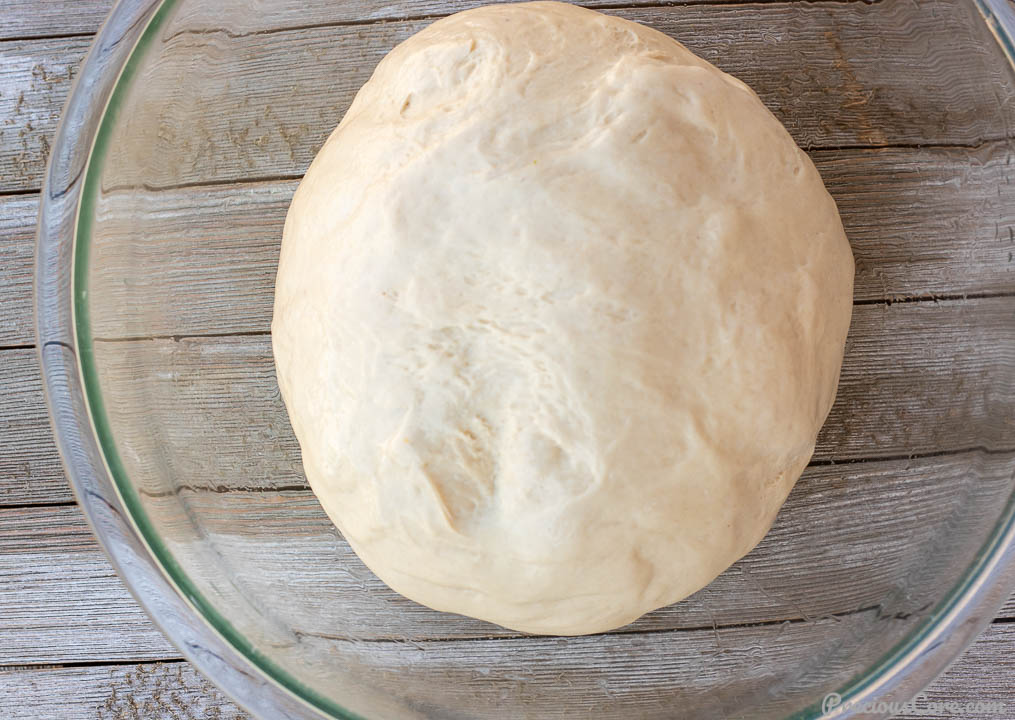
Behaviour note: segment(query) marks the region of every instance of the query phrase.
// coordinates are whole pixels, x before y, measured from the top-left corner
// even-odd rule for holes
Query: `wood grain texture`
[[[812,619],[876,608],[884,616],[906,615],[916,622],[933,599],[925,595],[955,581],[954,573],[987,535],[1012,488],[1015,452],[994,456],[974,452],[944,457],[811,467],[800,480],[768,535],[753,551],[693,597],[647,615],[616,632],[648,632]],[[261,598],[273,622],[296,629],[304,636],[418,640],[515,636],[519,634],[472,618],[436,613],[392,592],[364,566],[334,528],[310,491],[216,493],[186,490],[177,496],[146,500],[163,534],[179,544],[195,533],[189,523],[199,523],[215,552],[228,560],[231,581],[240,596]],[[285,597],[282,587],[302,598],[298,606],[266,599]],[[945,530],[961,514],[968,524],[964,535]],[[180,557],[199,556],[199,549],[180,548]],[[865,524],[852,522],[861,508],[867,508]],[[936,547],[943,533],[950,537],[950,548]],[[220,587],[223,579],[219,574],[208,581]]]
[[[57,450],[52,439],[34,348],[0,351],[0,469],[0,506],[34,503],[67,501],[73,498],[65,481]]]
[[[348,0],[342,3],[310,2],[303,0],[281,0],[274,2],[267,0],[223,0],[213,5],[200,3],[187,4],[172,20],[167,29],[167,35],[183,32],[198,33],[220,32],[232,36],[241,36],[269,30],[281,30],[300,27],[348,24],[367,24],[371,22],[404,20],[416,18],[437,18],[453,13],[487,4],[479,0],[409,0],[374,2],[367,0]],[[619,3],[608,0],[584,0],[573,4],[591,8],[615,8],[619,5],[630,7],[658,7],[670,4],[667,0],[634,0]],[[681,0],[680,5],[703,4],[743,5],[743,0]],[[831,2],[868,2],[871,0],[827,0]],[[756,0],[761,3],[772,2],[777,0]],[[503,0],[510,3],[520,0]]]
[[[35,229],[38,206],[38,196],[0,197],[0,346],[30,344],[34,342],[32,323],[32,294]]]
[[[103,197],[98,208],[93,248],[93,325],[96,336],[105,338],[269,331],[276,266],[285,214],[297,181],[285,181],[185,188],[159,191],[116,191]],[[1015,184],[1011,184],[1010,147],[1002,141],[976,149],[938,148],[812,151],[812,156],[839,208],[857,263],[855,299],[862,302],[908,298],[1015,292]],[[14,274],[27,278],[28,266],[11,266]],[[133,270],[140,266],[151,269],[141,276]]]
[[[992,298],[969,301],[856,306],[836,403],[819,437],[815,459],[837,460],[952,451],[979,445],[1003,448],[1012,435],[1015,395],[1008,371],[1015,356],[1015,298]],[[302,484],[298,449],[277,391],[269,337],[240,337],[99,343],[96,351],[107,380],[109,406],[115,428],[129,434],[129,428],[152,426],[169,453],[150,447],[150,458],[167,457],[137,476],[160,488],[160,474],[167,472],[197,486],[270,487]],[[7,405],[6,428],[13,449],[0,460],[12,470],[0,483],[7,503],[48,494],[63,484],[54,453],[38,453],[36,447],[51,447],[31,350],[11,351],[11,362],[0,369],[21,393],[2,397],[0,406]],[[209,457],[218,458],[224,471],[217,475],[204,472]]]
[[[308,3],[304,0],[283,0],[277,3],[266,0],[225,0],[214,4],[192,3],[181,9],[173,23],[173,28],[204,32],[219,30],[233,34],[250,33],[263,28],[267,17],[269,25],[277,28],[349,22],[364,22],[424,16],[439,16],[483,4],[474,0],[408,0],[374,3],[363,0],[350,0],[340,3]],[[114,4],[111,0],[5,0],[0,17],[0,40],[42,38],[61,35],[95,33]],[[591,0],[579,4],[588,7],[616,4],[605,0]],[[685,0],[689,3],[735,3],[740,0]],[[651,5],[657,2],[632,2],[631,5]]]
[[[250,716],[241,710],[186,662],[173,662],[112,666],[0,670],[0,705],[7,720],[38,720],[43,719],[78,720],[250,720]]]
[[[918,143],[974,143],[1006,135],[1012,119],[1011,93],[1011,79],[993,71],[1001,57],[967,3],[935,2],[934,9],[893,0],[870,7],[863,3],[766,3],[744,6],[688,6],[614,11],[665,31],[752,85],[804,146]],[[151,70],[124,127],[131,134],[105,179],[107,185],[146,183],[156,185],[250,177],[301,174],[374,65],[387,50],[429,21],[284,30],[230,37],[237,31],[211,32],[217,25],[210,4],[166,41],[163,61]],[[0,42],[0,192],[38,188],[53,132],[75,69],[91,41],[86,37]],[[295,24],[293,4],[266,15],[278,27]],[[232,72],[198,83],[191,79],[220,64],[228,57]],[[320,12],[345,11],[343,3],[321,3]]]
[[[674,706],[687,710],[689,718],[723,714],[720,697],[703,692],[706,687],[723,684],[727,692],[723,697],[745,704],[744,692],[752,684],[764,682],[770,664],[798,665],[815,650],[810,632],[803,632],[800,624],[743,629],[726,637],[707,630],[681,633],[664,654],[652,650],[655,637],[642,635],[619,635],[564,639],[493,639],[459,643],[401,643],[347,644],[344,648],[347,675],[359,682],[347,688],[333,688],[356,712],[366,703],[363,696],[376,687],[391,692],[382,712],[368,713],[372,717],[460,717],[446,708],[469,708],[469,718],[504,718],[505,696],[544,702],[548,707],[570,705],[572,714],[551,711],[538,717],[557,718],[615,713],[619,704],[632,711],[629,716],[643,718],[670,717]],[[23,683],[23,669],[4,678],[9,683]],[[691,684],[675,688],[673,678],[694,678]],[[537,717],[515,711],[510,717]],[[413,697],[413,704],[399,701],[403,697]],[[99,703],[109,695],[101,692]],[[509,643],[511,653],[502,650]]]
[[[862,2],[765,2],[752,5],[684,5],[674,8],[641,8],[611,11],[659,28],[752,85],[804,146],[977,143],[1006,135],[1012,123],[1012,79],[995,71],[1002,57],[969,3],[939,1],[917,5],[901,0],[887,0],[871,7]],[[290,0],[259,13],[217,11],[218,4],[206,4],[194,12],[181,13],[167,32],[163,59],[144,80],[149,92],[138,99],[122,159],[145,170],[140,174],[123,163],[111,169],[106,185],[146,183],[156,185],[250,177],[301,174],[372,68],[388,49],[431,20],[285,30],[310,24],[350,22],[365,4],[319,2],[310,6]],[[86,36],[0,42],[0,192],[38,189],[52,135],[75,69],[91,42]],[[34,32],[58,4],[50,0],[32,17],[34,3],[16,0],[6,35]],[[365,18],[430,15],[434,0],[373,6]],[[69,28],[91,25],[104,3],[94,1],[60,14]],[[229,75],[214,69],[215,79],[201,76],[226,61],[231,65]],[[257,33],[246,24],[259,17]]]
[[[959,1],[914,4],[905,0],[888,0],[872,6],[858,3],[767,3],[740,6],[700,5],[610,11],[663,30],[752,86],[804,147],[871,145],[977,143],[1007,135],[1015,110],[1012,78],[997,69],[1004,59],[970,4]],[[102,179],[103,187],[134,186],[165,187],[177,184],[301,175],[375,65],[390,48],[430,22],[426,20],[260,32],[236,36],[223,32],[163,32],[159,63],[147,68],[125,100]]]
[[[1006,447],[1015,432],[1015,387],[1011,372],[1015,355],[1015,296],[982,300],[855,307],[836,401],[819,435],[815,458],[834,459],[939,452],[974,446]]]
[[[56,668],[29,668],[0,671],[0,707],[5,708],[9,720],[35,720],[52,717],[70,720],[248,720],[248,716],[222,696],[217,689],[185,663],[146,663],[127,666]],[[976,643],[920,696],[916,714],[906,715],[917,720],[1008,720],[1015,715],[1015,705],[1010,688],[1015,686],[1015,655],[1010,651],[1015,644],[1015,624],[997,624],[988,628]],[[1000,704],[990,708],[975,708],[976,701]],[[958,709],[941,708],[942,703],[959,703]]]
[[[113,5],[112,0],[4,0],[3,6],[0,10],[0,40],[36,38],[73,34],[88,34],[96,32]]]
[[[505,697],[541,699],[549,709],[528,713],[512,708],[511,717],[554,718],[609,716],[647,718],[674,718],[674,708],[679,708],[679,717],[722,717],[746,720],[751,717],[777,717],[780,705],[786,715],[803,704],[792,700],[794,689],[779,683],[771,669],[819,660],[835,641],[811,643],[809,626],[797,623],[739,629],[731,633],[705,631],[671,634],[667,650],[661,653],[653,635],[619,635],[564,639],[479,640],[471,642],[374,645],[361,654],[363,667],[352,670],[379,685],[392,688],[394,698],[403,693],[413,699],[407,717],[466,717],[444,709],[467,706],[469,718],[504,718]],[[868,618],[860,615],[838,620],[816,621],[815,627],[839,625],[836,631],[870,631]],[[830,678],[817,697],[838,686],[839,678]],[[743,713],[743,707],[759,707],[767,706],[755,715]],[[772,681],[760,694],[751,690]],[[687,680],[678,686],[673,679],[679,677]],[[774,700],[786,693],[787,701]],[[723,693],[708,691],[721,686]],[[427,681],[440,676],[441,682]]]
[[[811,156],[836,203],[855,256],[857,268],[854,292],[855,300],[864,302],[920,297],[1015,292],[1015,186],[1012,182],[1012,146],[1006,141],[975,148],[942,148],[812,151]]]
[[[269,331],[274,287],[283,224],[296,181],[186,188],[161,191],[119,191],[101,198],[97,210],[89,284],[93,292],[91,317],[94,335],[101,338]],[[131,270],[139,266],[153,269],[141,275]]]
[[[0,665],[115,660],[141,660],[179,657],[178,653],[152,624],[122,583],[99,548],[79,509],[74,506],[61,507],[5,509],[0,512]]]
[[[948,549],[933,544],[955,513],[979,513],[982,534],[1011,487],[1015,453],[995,455],[974,452],[951,456],[809,468],[798,484],[766,539],[752,552],[705,589],[685,601],[650,614],[618,632],[640,632],[719,627],[730,633],[737,624],[814,619],[872,609],[878,616],[919,620],[929,599],[900,585],[902,578],[929,573],[946,585],[962,557],[952,553],[972,552],[975,547],[952,535]],[[284,623],[308,637],[421,640],[518,636],[513,632],[478,620],[434,612],[392,592],[362,565],[332,526],[310,491],[234,492],[183,491],[180,496],[146,501],[153,516],[184,562],[209,548],[228,560],[210,582],[231,584],[247,597],[258,597],[271,624]],[[76,506],[0,510],[0,659],[0,665],[173,658],[178,654],[150,623],[112,571]],[[208,531],[208,547],[190,550],[181,544],[189,523],[196,518]],[[849,520],[864,511],[869,519],[861,526]],[[283,602],[290,593],[300,596],[300,603]]]
[[[964,655],[960,658],[920,695],[916,704],[917,712],[903,716],[915,720],[1008,720],[1015,716],[1015,698],[1012,691],[1015,683],[1015,624],[996,624],[989,627]],[[977,706],[977,703],[987,703],[993,707]],[[946,703],[955,703],[951,708]]]
[[[39,189],[50,148],[50,142],[77,68],[91,42],[89,37],[0,42],[0,192]]]
[[[1015,296],[964,301],[855,306],[836,402],[818,438],[815,461],[849,460],[956,451],[972,447],[1011,449],[1015,416],[1015,388],[1009,375],[1015,353]],[[96,343],[95,351],[111,423],[126,458],[135,458],[127,471],[141,488],[156,494],[174,485],[247,489],[303,485],[298,449],[275,381],[269,336],[249,336]]]
[[[893,627],[907,620],[870,611],[844,617],[752,627],[698,629],[673,633],[631,633],[573,638],[478,638],[472,641],[370,642],[301,636],[298,650],[305,658],[323,652],[332,659],[340,652],[346,678],[335,680],[330,692],[349,699],[353,709],[363,709],[363,696],[372,690],[398,697],[413,698],[410,704],[394,700],[380,712],[366,713],[372,717],[393,717],[395,708],[407,709],[409,717],[447,717],[441,707],[470,707],[470,717],[503,717],[503,692],[553,706],[575,697],[592,707],[635,709],[638,717],[667,717],[674,705],[715,713],[722,698],[705,690],[720,684],[735,692],[720,696],[743,706],[745,694],[753,692],[768,679],[779,680],[779,667],[807,667],[806,660],[811,658],[819,668],[808,682],[839,682],[845,680],[840,662],[822,666],[824,659],[846,652],[876,652],[875,645],[894,636]],[[278,647],[272,652],[281,663],[292,648]],[[875,639],[873,643],[856,646],[860,638]],[[520,675],[527,678],[523,695]]]

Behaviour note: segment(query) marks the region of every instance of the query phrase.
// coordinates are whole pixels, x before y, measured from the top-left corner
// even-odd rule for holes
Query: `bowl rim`
[[[36,345],[52,427],[72,489],[93,531],[118,574],[155,623],[189,661],[247,711],[258,717],[356,720],[361,717],[311,689],[254,647],[198,589],[156,533],[119,459],[97,382],[88,312],[87,266],[94,204],[111,130],[123,97],[144,55],[180,0],[118,0],[82,64],[62,114],[45,175],[39,211],[34,292]],[[899,703],[913,698],[965,650],[993,618],[1015,584],[1015,496],[1013,492],[997,524],[965,573],[918,626],[873,665],[840,688],[791,716],[792,720],[889,716],[864,711],[881,703]],[[1015,65],[1015,12],[1002,0],[972,0],[1010,61]]]

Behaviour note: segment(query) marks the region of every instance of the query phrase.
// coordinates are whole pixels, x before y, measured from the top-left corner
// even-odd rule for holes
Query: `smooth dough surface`
[[[760,541],[808,460],[834,397],[851,310],[854,262],[834,203],[811,162],[751,90],[656,30],[563,3],[487,6],[441,19],[395,48],[380,64],[315,159],[295,195],[285,224],[272,329],[279,382],[302,452],[306,475],[325,509],[364,562],[393,589],[422,604],[534,633],[581,634],[612,629],[697,591]]]

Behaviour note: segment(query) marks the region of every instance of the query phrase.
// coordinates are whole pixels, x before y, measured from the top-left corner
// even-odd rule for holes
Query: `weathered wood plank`
[[[1015,296],[972,301],[855,306],[836,401],[819,436],[815,457],[833,459],[938,452],[976,446],[1007,447],[1015,430],[1015,385],[1011,381],[1011,369],[1015,351]]]
[[[701,710],[703,690],[713,683],[728,682],[731,698],[767,676],[770,663],[799,664],[811,649],[794,626],[746,629],[729,638],[702,631],[684,634],[664,655],[654,649],[652,636],[606,636],[563,641],[536,639],[414,645],[391,643],[343,647],[347,673],[360,682],[347,694],[332,685],[332,693],[349,697],[353,710],[363,711],[363,695],[377,687],[392,691],[400,683],[381,714],[370,712],[369,717],[448,717],[447,707],[469,707],[471,717],[503,717],[505,696],[514,700],[545,701],[559,695],[558,707],[570,706],[570,717],[584,709],[582,702],[603,704],[594,709],[607,712],[622,703],[637,712],[637,717],[653,717],[679,699],[681,706]],[[34,714],[48,705],[45,696],[53,697],[55,688],[37,689],[38,699],[23,688],[39,688],[38,677],[56,685],[76,684],[80,675],[56,669],[6,671],[0,677],[0,698],[13,696],[16,687],[23,701],[28,694]],[[99,718],[110,695],[97,680],[110,671],[98,668],[92,691],[84,688],[70,708],[83,705]],[[693,687],[673,688],[674,678],[695,677]],[[416,700],[415,711],[397,701],[404,696]],[[112,676],[114,687],[127,678]],[[703,698],[713,711],[715,698]],[[510,643],[510,654],[506,653],[503,643]],[[543,717],[565,717],[557,712]],[[514,707],[512,717],[522,717]]]
[[[72,496],[65,480],[57,451],[51,435],[34,349],[0,350],[0,429],[0,506],[70,500]]]
[[[1002,439],[1012,435],[1012,387],[1002,379],[1012,359],[1014,298],[856,307],[837,402],[819,438],[816,460],[850,459],[955,450],[982,444],[1003,447]],[[202,484],[262,487],[303,484],[299,455],[275,382],[269,337],[168,340],[149,343],[100,343],[111,372],[134,379],[110,395],[110,407],[126,428],[137,424],[141,408],[151,408],[154,414],[144,418],[144,424],[161,423],[165,443],[173,450],[171,470]],[[50,436],[33,350],[3,351],[0,379],[15,391],[0,395],[0,429],[7,452],[0,454],[0,504],[47,502],[71,499]],[[208,457],[218,457],[229,472],[216,476],[201,472]]]
[[[954,456],[809,468],[763,543],[713,583],[684,602],[656,611],[620,631],[629,632],[720,627],[785,620],[810,620],[879,606],[881,616],[914,613],[914,623],[929,598],[911,589],[900,597],[900,579],[928,572],[941,582],[925,585],[934,589],[951,582],[959,538],[948,535],[949,548],[935,546],[950,518],[960,511],[980,518],[984,534],[1010,488],[1015,453],[992,456],[973,452]],[[342,540],[309,491],[215,493],[184,491],[180,497],[147,500],[167,539],[182,538],[184,525],[195,518],[205,527],[213,550],[228,559],[229,574],[216,573],[215,584],[227,577],[247,597],[256,597],[274,619],[311,637],[420,640],[512,636],[517,634],[475,619],[437,613],[395,594],[367,570]],[[0,665],[172,658],[177,652],[157,633],[110,568],[76,507],[0,509]],[[177,556],[186,564],[190,550],[176,541]],[[299,603],[284,602],[288,592],[299,596]],[[863,512],[865,523],[853,522]]]
[[[1004,135],[1013,118],[1011,79],[992,71],[1002,59],[968,4],[936,2],[933,9],[895,0],[869,7],[862,3],[765,3],[743,6],[690,6],[612,10],[666,31],[754,86],[801,143],[807,146],[918,143],[973,143]],[[163,47],[164,59],[146,78],[146,93],[136,94],[129,130],[133,139],[113,160],[106,185],[145,183],[156,185],[301,173],[383,53],[429,21],[277,31],[236,37],[207,31],[223,24],[204,14],[194,17]],[[0,192],[38,188],[51,137],[74,71],[90,42],[89,37],[0,42]],[[264,17],[263,27],[292,25],[295,3],[263,16],[239,13],[238,18]],[[223,56],[231,57],[232,72],[188,83],[217,65]],[[322,3],[321,12],[333,12],[345,3]],[[171,107],[147,98],[175,97]]]
[[[269,3],[259,3],[257,13],[251,12],[247,0],[224,0],[213,5],[196,3],[186,5],[175,16],[167,28],[167,35],[185,32],[207,33],[217,31],[234,36],[246,35],[267,30],[283,30],[288,28],[376,21],[393,21],[417,18],[436,18],[489,3],[478,0],[409,0],[374,2],[367,0],[349,0],[340,4],[326,1],[285,0]],[[619,5],[630,7],[656,7],[668,5],[665,0],[631,0],[619,3],[611,0],[584,0],[573,4],[591,8],[615,8]],[[741,0],[682,0],[680,5],[701,4],[746,4]],[[762,3],[786,0],[757,0]],[[868,3],[870,0],[845,0]],[[515,2],[524,0],[502,0],[508,2]]]
[[[259,31],[268,26],[276,29],[312,25],[401,19],[424,16],[439,16],[484,4],[475,0],[408,0],[374,3],[363,0],[349,0],[341,3],[294,0],[255,3],[253,12],[249,0],[225,0],[214,4],[191,3],[182,8],[174,19],[173,31],[185,30],[206,32],[217,29],[236,35]],[[113,5],[112,0],[6,0],[0,11],[0,40],[11,39],[41,38],[58,35],[95,33]],[[578,4],[589,7],[616,5],[608,0],[590,0]],[[686,3],[736,3],[742,0],[685,0]],[[633,5],[652,5],[661,3],[651,1],[629,3]]]
[[[993,624],[987,628],[977,641],[946,671],[917,698],[915,714],[906,713],[905,717],[917,720],[976,720],[1007,720],[1015,716],[1015,660],[1015,624]],[[947,703],[955,703],[958,707],[947,707]]]
[[[703,691],[712,685],[729,684],[740,702],[771,682],[784,681],[787,670],[811,662],[818,679],[833,681],[844,672],[841,663],[818,664],[815,658],[834,657],[862,639],[874,641],[860,651],[874,654],[905,620],[866,612],[840,618],[752,627],[694,630],[672,633],[630,633],[574,638],[515,638],[457,641],[373,642],[304,636],[298,642],[300,658],[341,656],[346,677],[331,679],[323,667],[318,673],[330,693],[347,697],[352,710],[366,710],[363,696],[372,690],[392,699],[379,714],[371,711],[370,716],[393,717],[402,697],[413,699],[417,717],[421,706],[431,708],[427,716],[448,716],[439,710],[469,702],[470,711],[479,717],[502,717],[505,683],[517,686],[520,673],[528,676],[525,696],[551,707],[576,696],[601,709],[632,708],[639,717],[653,717],[678,703],[683,707],[715,711],[715,697]],[[294,649],[276,648],[276,660]]]
[[[956,148],[894,149],[843,151],[813,151],[811,155],[837,205],[857,262],[854,297],[860,301],[1015,291],[1015,189],[1011,145],[1001,141],[974,149]]]
[[[283,224],[296,181],[207,186],[158,191],[118,191],[101,199],[97,211],[91,251],[93,272],[89,280],[93,308],[91,315],[95,336],[105,338],[269,331],[275,279]],[[150,269],[141,275],[132,271],[136,266]]]
[[[174,658],[180,655],[152,624],[117,576],[102,553],[77,507],[0,509],[0,665],[113,660],[136,660]]]
[[[406,717],[455,716],[448,708],[469,707],[469,718],[503,718],[508,700],[512,717],[564,718],[584,716],[672,718],[676,707],[682,717],[723,717],[743,719],[756,716],[785,717],[847,680],[852,666],[820,664],[843,652],[837,640],[854,632],[860,635],[889,629],[893,622],[859,615],[837,620],[761,627],[655,635],[615,635],[566,639],[528,639],[412,644],[393,643],[353,649],[361,663],[351,662],[351,674],[361,681],[345,693],[353,710],[359,709],[354,694],[363,685],[385,688],[393,698],[412,698]],[[794,666],[805,671],[812,688],[795,695],[801,688],[785,681]],[[861,646],[850,660],[863,663],[871,646]],[[878,644],[878,637],[867,636],[873,646]],[[525,710],[538,704],[539,711]],[[997,696],[1008,688],[998,687]]]
[[[976,446],[1010,449],[1015,413],[1015,388],[1009,380],[1015,345],[1015,296],[964,301],[856,306],[836,403],[818,439],[815,460],[843,460],[955,451]],[[269,336],[254,336],[96,343],[96,356],[114,432],[135,459],[131,476],[152,492],[164,491],[166,474],[180,484],[196,487],[266,488],[303,485],[299,454],[275,381]]]
[[[943,457],[808,468],[763,543],[706,588],[684,601],[649,614],[618,632],[658,631],[818,618],[877,607],[883,615],[918,613],[937,598],[929,596],[957,579],[955,553],[972,552],[973,548],[939,548],[943,532],[957,546],[968,536],[984,540],[1012,487],[1015,453],[989,457],[979,452]],[[386,587],[359,560],[335,530],[310,491],[277,493],[218,493],[185,491],[181,496],[148,501],[168,537],[186,537],[190,522],[200,522],[216,551],[230,560],[234,581],[243,597],[276,598],[280,588],[287,587],[301,597],[299,605],[276,604],[275,617],[304,634],[331,637],[414,639],[510,636],[516,633],[474,619],[438,613],[407,600]],[[974,513],[981,527],[969,526],[962,538],[943,529],[959,513]],[[910,586],[900,599],[900,579],[929,576],[936,578],[920,590]],[[865,523],[854,522],[860,512]]]
[[[911,3],[904,0],[888,0],[872,6],[856,3],[766,3],[733,7],[713,4],[611,11],[666,31],[753,86],[803,146],[974,143],[1005,136],[1015,117],[1012,78],[997,70],[1005,61],[970,4],[958,2]],[[103,185],[167,187],[175,184],[300,175],[385,51],[430,22],[425,20],[270,32],[233,36],[225,32],[175,33],[166,28],[158,65],[150,69],[123,106],[123,122],[113,135]],[[218,71],[227,62],[229,73]]]
[[[675,706],[690,710],[689,717],[713,715],[725,709],[720,698],[706,690],[718,684],[726,686],[725,703],[744,705],[760,686],[776,675],[775,667],[797,667],[815,654],[829,651],[832,640],[821,641],[806,624],[739,629],[718,635],[711,630],[681,633],[678,639],[647,635],[619,635],[564,639],[479,640],[465,643],[332,643],[343,654],[343,678],[333,682],[327,694],[341,696],[349,709],[371,717],[456,717],[452,708],[469,708],[469,718],[503,718],[506,700],[511,701],[511,717],[537,717],[515,706],[518,702],[543,705],[540,717],[559,718],[596,713],[607,714],[625,709],[638,718],[669,716]],[[45,677],[56,683],[74,683],[77,675],[48,669],[8,671],[2,675],[4,688],[31,684],[31,678]],[[98,682],[95,690],[82,692],[79,703],[91,709],[109,699],[109,692]],[[367,713],[369,692],[381,693],[382,699]],[[860,626],[863,620],[839,623]],[[40,708],[31,695],[35,713]],[[401,698],[412,698],[411,706]]]
[[[812,154],[839,205],[858,260],[857,300],[1005,292],[1015,286],[1012,230],[1015,196],[1009,173],[1009,149],[1006,143],[993,143],[981,149],[886,149],[871,151],[816,151]],[[99,336],[265,331],[268,326],[278,240],[293,182],[219,188],[195,188],[161,193],[115,194],[107,198],[101,224],[104,246],[111,250],[142,232],[158,241],[147,248],[137,242],[128,245],[135,254],[119,257],[109,250],[101,259],[104,266],[95,284],[105,286],[113,306],[125,311],[107,320],[96,312]],[[29,197],[0,198],[0,272],[4,302],[0,303],[0,344],[31,343],[30,284],[32,241],[37,201]],[[140,259],[148,266],[164,262],[168,271],[145,278],[143,285],[131,270]],[[161,316],[155,311],[167,300],[173,304]]]
[[[38,720],[42,718],[58,718],[65,720],[249,720],[249,716],[229,700],[187,662],[87,667],[0,670],[0,706],[9,720]]]
[[[75,34],[86,34],[96,32],[113,5],[112,0],[4,0],[3,6],[0,10],[0,40],[11,39],[40,38],[49,36]]]
[[[77,68],[92,40],[87,37],[0,42],[0,192],[38,189],[49,153],[50,142]]]
[[[32,298],[34,237],[38,205],[38,196],[0,197],[0,346],[28,344],[33,343],[32,314]]]
[[[187,663],[148,663],[129,666],[21,669],[0,671],[0,706],[8,710],[10,720],[36,720],[41,717],[59,717],[63,720],[116,720],[138,716],[150,720],[249,720],[243,713]],[[989,627],[975,644],[921,695],[916,705],[919,714],[906,715],[917,720],[1009,720],[1015,704],[1011,689],[1015,684],[1015,655],[1010,651],[1015,644],[1015,625],[996,624]],[[959,714],[943,705],[957,702],[961,707]],[[976,706],[977,702],[994,704],[994,707]]]
[[[184,188],[160,191],[118,191],[105,196],[100,204],[93,247],[93,326],[98,337],[160,336],[269,331],[277,257],[285,215],[296,181]],[[1015,184],[1010,183],[1010,149],[1006,143],[992,143],[981,148],[844,150],[814,151],[812,155],[839,207],[857,259],[855,298],[860,301],[1015,292]],[[150,269],[141,277],[133,270],[140,266]]]

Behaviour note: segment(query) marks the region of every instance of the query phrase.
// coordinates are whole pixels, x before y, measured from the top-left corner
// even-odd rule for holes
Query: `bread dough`
[[[628,21],[557,2],[486,6],[441,19],[395,48],[381,63],[316,157],[293,198],[284,229],[272,329],[279,384],[301,447],[306,474],[322,505],[363,561],[394,590],[425,605],[533,633],[580,634],[609,630],[697,591],[759,542],[809,458],[835,393],[851,310],[853,259],[835,207],[812,163],[752,91],[659,32]]]

